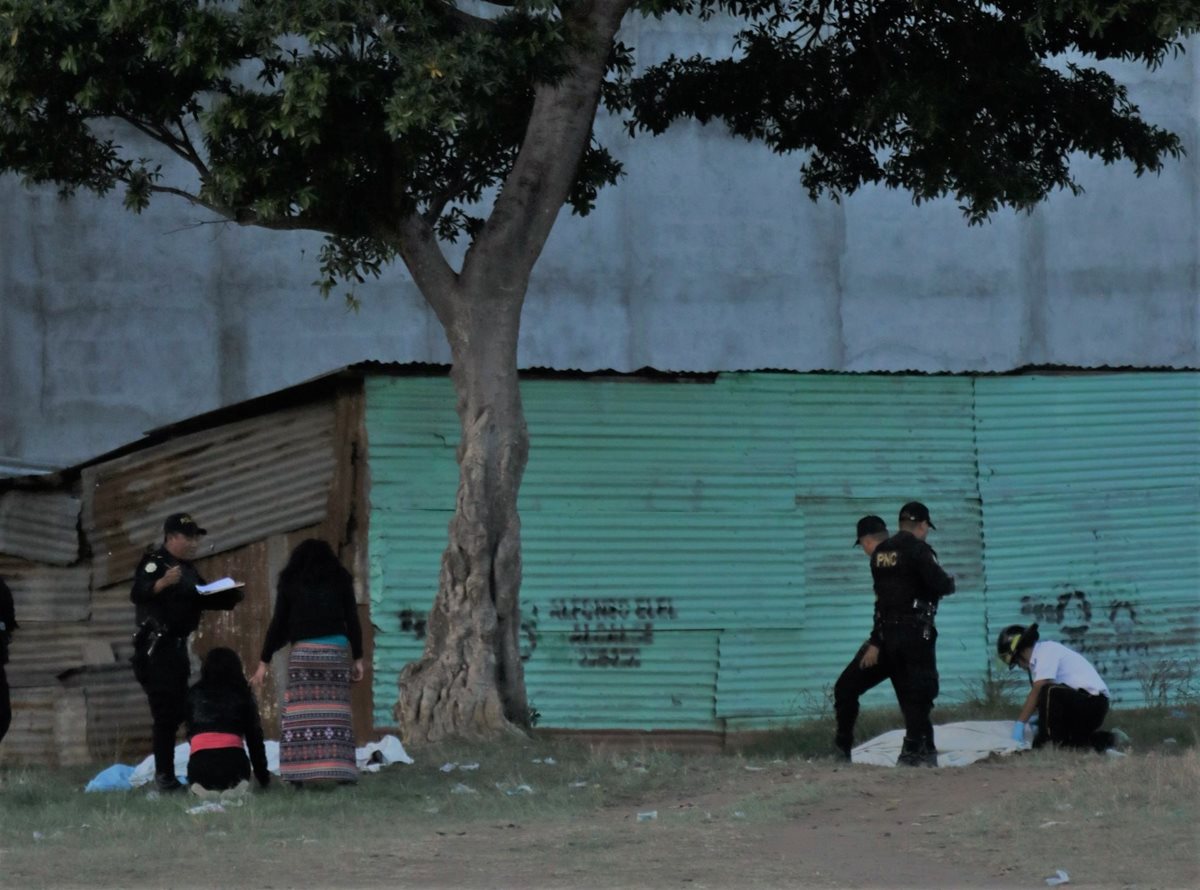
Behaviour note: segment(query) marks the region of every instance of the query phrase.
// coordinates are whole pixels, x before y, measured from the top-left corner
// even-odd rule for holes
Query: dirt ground
[[[1200,888],[1200,852],[1194,820],[1188,835],[1161,838],[1167,849],[1147,850],[1147,838],[1128,837],[1106,829],[1100,818],[1086,824],[1029,813],[1038,825],[1051,820],[1049,850],[1013,850],[1011,829],[995,825],[989,811],[1000,803],[1020,809],[1019,798],[1039,791],[1048,778],[1006,762],[919,772],[862,767],[794,771],[786,768],[748,774],[748,780],[690,799],[649,799],[634,807],[608,808],[587,822],[531,830],[519,825],[488,825],[483,838],[462,834],[433,835],[423,844],[409,846],[403,857],[403,875],[416,885],[467,886],[728,888],[733,887],[988,888],[1046,886],[1044,878],[1063,868],[1074,886]],[[657,809],[657,820],[638,823],[637,813]],[[765,800],[769,812],[753,812],[753,806]]]
[[[416,795],[398,779],[396,803],[377,799],[366,813],[365,788],[330,792],[328,811],[345,826],[319,826],[322,798],[279,788],[228,815],[182,816],[178,800],[148,804],[140,797],[117,807],[102,837],[63,830],[40,842],[7,843],[0,851],[0,886],[7,888],[76,887],[509,887],[536,888],[649,887],[683,888],[800,887],[908,888],[1045,887],[1044,879],[1062,868],[1074,887],[1194,888],[1200,886],[1196,757],[1148,755],[1119,760],[1094,757],[1009,758],[960,768],[906,770],[840,765],[829,760],[739,761],[712,771],[700,769],[666,791],[625,791],[596,807],[548,814],[535,795],[510,806],[511,798],[473,804],[463,797]],[[123,811],[151,809],[151,823],[168,813],[174,824],[167,849],[147,849],[145,823],[121,825]],[[440,804],[440,815],[423,817],[423,805]]]

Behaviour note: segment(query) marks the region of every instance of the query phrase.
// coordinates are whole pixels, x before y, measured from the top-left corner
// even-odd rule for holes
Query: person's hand
[[[357,682],[362,680],[364,676],[364,668],[363,661],[361,658],[354,660],[352,669],[351,678],[352,682]]]
[[[866,669],[877,665],[880,649],[873,644],[868,646],[860,661],[860,667]]]
[[[267,664],[261,661],[249,681],[254,688],[260,688],[264,681],[267,673]]]
[[[154,586],[155,592],[159,592],[168,587],[175,585],[181,580],[182,575],[181,566],[175,565],[169,569],[156,581]]]
[[[1025,741],[1025,734],[1026,724],[1020,721],[1016,721],[1013,726],[1011,738],[1016,742],[1021,743]]]

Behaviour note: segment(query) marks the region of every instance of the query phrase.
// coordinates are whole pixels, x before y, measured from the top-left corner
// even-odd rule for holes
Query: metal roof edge
[[[416,362],[409,363],[364,360],[331,370],[283,388],[224,406],[151,429],[140,438],[79,463],[47,472],[0,476],[0,490],[56,488],[73,482],[85,468],[157,445],[175,436],[201,431],[254,415],[307,403],[347,385],[354,385],[367,376],[449,376],[450,365]],[[1057,364],[1023,366],[1003,371],[961,371],[875,370],[853,371],[825,369],[800,370],[780,368],[731,369],[720,371],[693,371],[662,369],[646,366],[629,372],[612,369],[559,369],[540,366],[520,368],[521,379],[605,379],[654,382],[712,383],[723,374],[757,373],[795,376],[824,375],[856,376],[999,377],[1029,374],[1097,375],[1117,373],[1196,373],[1200,367],[1140,366],[1117,366],[1085,367]]]

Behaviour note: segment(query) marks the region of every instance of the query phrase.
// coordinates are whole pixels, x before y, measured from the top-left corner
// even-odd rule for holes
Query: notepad
[[[208,595],[217,593],[232,589],[244,587],[244,582],[238,582],[229,577],[224,577],[208,584],[196,586],[196,591],[202,595]]]

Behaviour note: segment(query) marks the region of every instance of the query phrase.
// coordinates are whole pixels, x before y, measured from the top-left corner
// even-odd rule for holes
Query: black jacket
[[[343,583],[332,589],[299,583],[279,587],[273,615],[265,637],[261,657],[262,662],[269,662],[272,655],[286,643],[332,635],[345,635],[349,641],[354,659],[363,658],[362,633],[352,583]]]
[[[880,640],[880,624],[889,621],[926,617],[931,618],[938,602],[942,597],[952,594],[955,589],[954,579],[945,573],[938,562],[933,548],[907,531],[901,531],[879,545],[871,557],[871,567],[876,598],[876,625],[872,632],[871,641],[877,645]]]
[[[0,577],[0,666],[8,663],[8,646],[14,629],[19,627],[15,615],[14,601],[10,590],[4,580]]]
[[[253,772],[261,787],[266,787],[270,780],[262,728],[255,699],[249,691],[223,686],[208,686],[203,680],[190,687],[187,698],[187,734],[189,739],[201,733],[210,732],[230,733],[241,736],[245,739]]]
[[[163,546],[146,552],[135,571],[130,598],[137,607],[137,621],[139,625],[149,618],[153,618],[165,626],[169,635],[185,638],[198,628],[202,610],[229,610],[244,598],[243,590],[239,588],[208,595],[197,594],[196,586],[206,583],[192,563],[175,558]],[[153,589],[156,581],[175,565],[180,566],[182,573],[180,581],[156,594]]]

